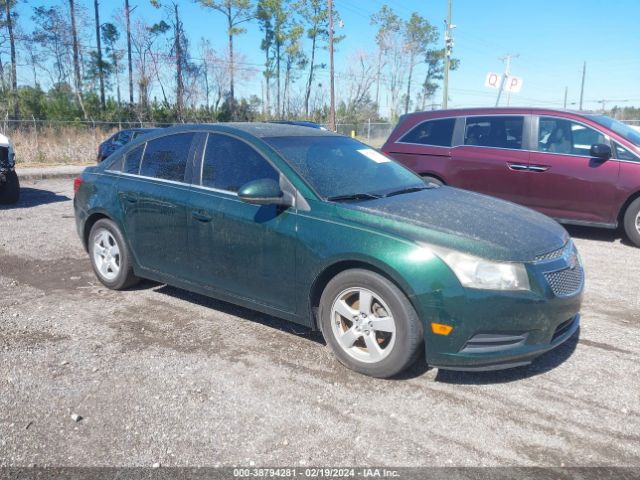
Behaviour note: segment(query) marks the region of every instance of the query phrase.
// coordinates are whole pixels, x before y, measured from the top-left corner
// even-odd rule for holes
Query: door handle
[[[550,169],[550,166],[540,165],[531,165],[530,167],[529,165],[529,170],[535,172],[544,172]]]
[[[527,171],[529,168],[529,166],[524,164],[517,164],[509,163],[507,164],[509,169],[515,171]]]
[[[137,196],[129,194],[122,194],[123,197],[128,203],[133,204],[137,203],[138,199]]]
[[[211,221],[212,217],[205,214],[199,212],[193,211],[191,214],[193,219],[203,223],[207,223]]]

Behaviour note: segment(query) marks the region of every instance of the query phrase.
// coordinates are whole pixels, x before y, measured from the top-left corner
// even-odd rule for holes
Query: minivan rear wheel
[[[628,207],[624,216],[624,227],[626,234],[629,239],[635,246],[640,247],[640,198],[636,198]]]
[[[319,314],[323,336],[340,362],[347,367],[360,373],[380,378],[392,377],[407,368],[416,360],[423,342],[422,325],[412,305],[402,291],[394,284],[383,276],[368,270],[360,269],[352,269],[340,273],[329,282],[321,296]]]

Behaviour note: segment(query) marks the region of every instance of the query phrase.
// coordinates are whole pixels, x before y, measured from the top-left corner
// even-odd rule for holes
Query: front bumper
[[[478,352],[469,352],[465,354],[451,355],[447,360],[449,364],[440,365],[429,363],[432,367],[451,370],[466,371],[492,371],[513,368],[528,365],[537,357],[559,346],[573,336],[579,328],[580,322],[580,315],[578,314],[557,326],[550,343],[530,345],[522,344],[517,347],[502,350],[498,353]]]
[[[456,370],[498,370],[526,365],[542,354],[557,347],[574,335],[580,324],[580,311],[584,286],[584,272],[576,250],[571,243],[564,250],[555,256],[544,258],[527,265],[532,291],[510,292],[484,291],[468,289],[447,292],[443,290],[436,298],[432,295],[416,299],[421,306],[420,316],[424,319],[426,362],[433,367]],[[431,321],[454,327],[449,335],[438,335],[431,331]]]

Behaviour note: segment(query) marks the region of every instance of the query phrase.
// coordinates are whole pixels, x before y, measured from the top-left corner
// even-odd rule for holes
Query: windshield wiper
[[[355,193],[353,194],[341,195],[329,197],[326,199],[329,201],[337,201],[335,202],[344,201],[357,200],[374,199],[378,199],[382,197],[376,194],[368,193]]]
[[[418,186],[414,187],[410,187],[394,191],[391,192],[386,194],[385,197],[389,197],[403,194],[416,192],[431,188],[433,187],[425,186]]]

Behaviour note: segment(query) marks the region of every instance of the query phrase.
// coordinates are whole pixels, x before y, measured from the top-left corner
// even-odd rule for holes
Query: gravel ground
[[[242,465],[513,466],[640,466],[640,272],[640,250],[630,246],[615,232],[586,229],[571,229],[586,265],[588,279],[580,334],[527,367],[494,373],[452,373],[417,365],[399,380],[370,379],[341,368],[319,336],[287,322],[149,281],[128,292],[112,292],[99,285],[74,230],[71,179],[23,182],[22,201],[14,208],[0,210],[0,466],[191,466]]]

